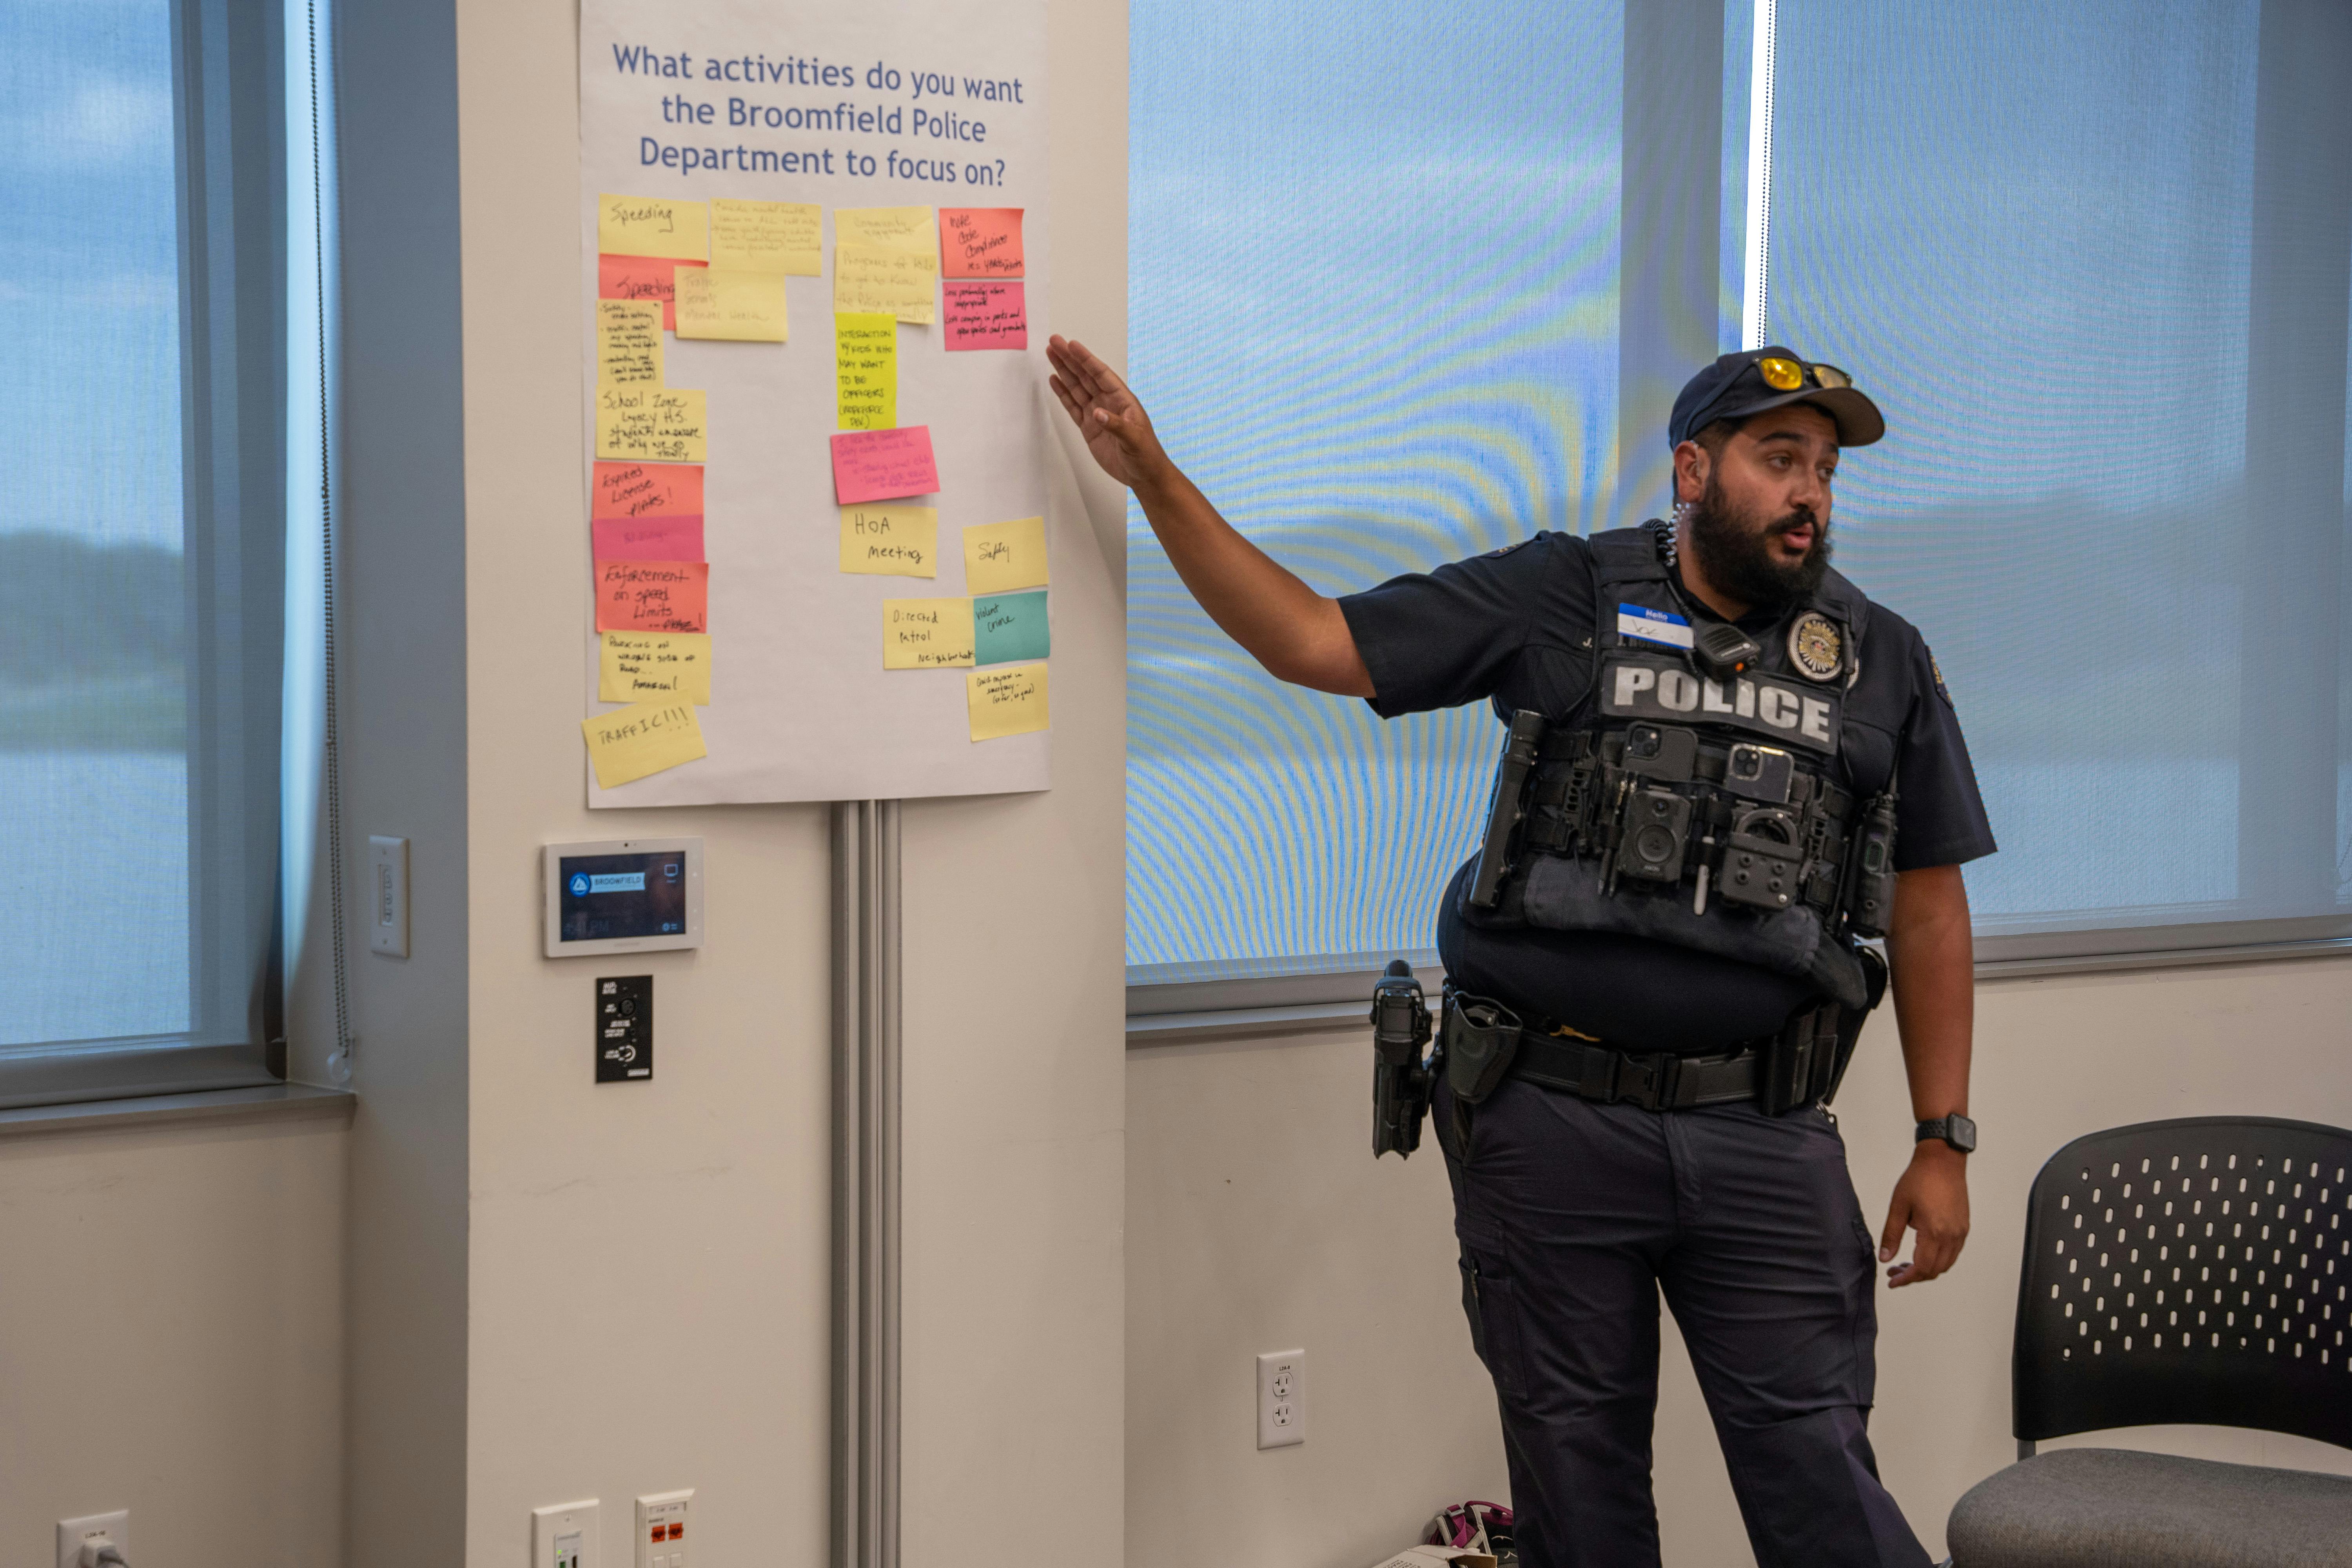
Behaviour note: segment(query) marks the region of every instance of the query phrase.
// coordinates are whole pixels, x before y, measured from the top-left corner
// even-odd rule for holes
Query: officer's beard
[[[1721,489],[1718,477],[1710,473],[1703,498],[1694,505],[1687,522],[1688,544],[1700,558],[1707,578],[1727,595],[1760,610],[1778,610],[1814,594],[1830,566],[1832,551],[1830,525],[1802,506],[1768,525],[1733,509]],[[1773,543],[1802,522],[1814,527],[1814,541],[1801,560],[1790,563]]]

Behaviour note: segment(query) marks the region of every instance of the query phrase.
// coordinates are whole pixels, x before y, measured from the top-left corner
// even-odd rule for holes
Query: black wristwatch
[[[1964,1154],[1972,1153],[1977,1148],[1977,1126],[1971,1119],[1962,1114],[1954,1113],[1942,1118],[1916,1122],[1915,1142],[1940,1139],[1956,1151]]]

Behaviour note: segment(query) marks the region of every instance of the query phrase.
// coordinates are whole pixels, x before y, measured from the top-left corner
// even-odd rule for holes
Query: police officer
[[[1690,1349],[1758,1560],[1766,1564],[1925,1564],[1927,1556],[1880,1481],[1864,1427],[1874,1388],[1874,1249],[1825,1100],[1885,975],[1859,939],[1883,934],[1914,1112],[1916,1144],[1874,1247],[1897,1289],[1937,1278],[1966,1240],[1972,958],[1961,864],[1995,848],[1948,692],[1919,632],[1830,569],[1832,479],[1843,450],[1881,438],[1882,415],[1844,373],[1779,347],[1724,355],[1688,382],[1672,411],[1675,521],[1581,538],[1555,532],[1336,600],[1318,595],[1234,530],[1164,453],[1139,401],[1095,354],[1055,337],[1053,387],[1105,471],[1133,489],[1181,579],[1218,625],[1280,679],[1368,700],[1384,718],[1488,699],[1513,730],[1495,795],[1496,831],[1442,894],[1438,941],[1449,984],[1434,1121],[1454,1184],[1466,1312],[1501,1405],[1521,1562],[1530,1568],[1656,1563],[1659,1551],[1649,1474],[1661,1289]]]

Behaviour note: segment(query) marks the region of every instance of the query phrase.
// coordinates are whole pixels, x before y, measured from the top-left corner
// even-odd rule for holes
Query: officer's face
[[[1704,482],[1692,524],[1692,542],[1712,577],[1740,598],[1759,606],[1788,601],[1817,587],[1830,560],[1831,484],[1839,455],[1834,423],[1818,409],[1801,405],[1759,416],[1728,439],[1711,458],[1699,448]]]

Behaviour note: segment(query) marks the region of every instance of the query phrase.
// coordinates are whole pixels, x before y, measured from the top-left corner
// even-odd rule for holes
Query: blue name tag
[[[1687,620],[1671,613],[1621,602],[1618,610],[1618,634],[1622,639],[1684,649],[1693,647],[1694,635]]]

